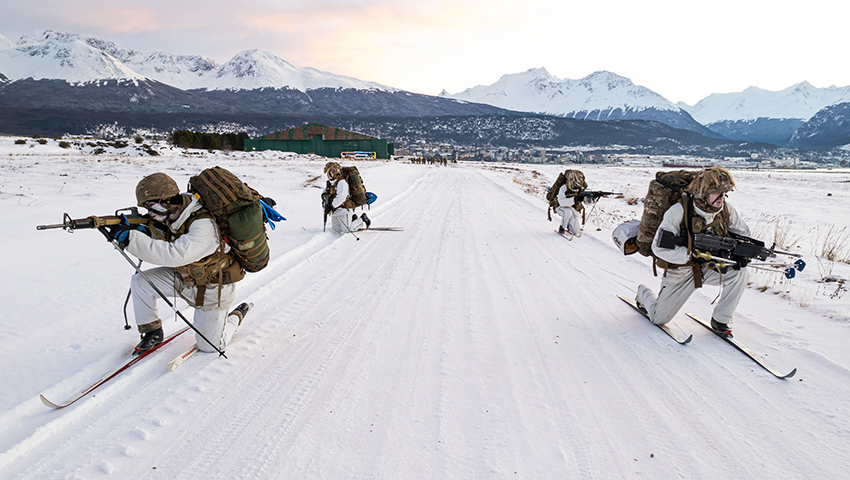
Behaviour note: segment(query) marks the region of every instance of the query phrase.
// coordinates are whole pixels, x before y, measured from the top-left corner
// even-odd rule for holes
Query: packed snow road
[[[170,374],[163,366],[191,344],[191,338],[180,339],[93,395],[65,410],[48,411],[28,400],[2,418],[7,424],[16,412],[14,435],[0,455],[2,478],[423,478],[838,478],[846,472],[850,431],[846,398],[850,398],[850,371],[819,353],[813,335],[798,339],[785,323],[787,304],[744,297],[738,335],[782,370],[798,367],[806,380],[779,381],[680,313],[672,327],[695,335],[691,345],[679,346],[615,297],[631,294],[638,283],[658,284],[643,259],[620,257],[610,240],[610,232],[587,227],[585,235],[570,242],[552,232],[556,224],[545,222],[545,205],[491,172],[475,168],[387,167],[376,168],[411,168],[419,172],[407,188],[372,209],[373,226],[404,226],[404,232],[368,232],[339,236],[319,232],[285,252],[277,252],[269,268],[240,284],[237,300],[256,303],[223,359],[201,353]],[[715,290],[704,289],[685,308],[707,316]],[[60,398],[73,387],[62,383],[49,392]],[[291,194],[315,197],[316,189]],[[794,318],[815,317],[801,309]]]

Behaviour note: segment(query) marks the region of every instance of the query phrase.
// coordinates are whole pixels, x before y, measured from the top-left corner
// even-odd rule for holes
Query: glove
[[[104,227],[105,231],[104,234],[109,242],[116,241],[122,250],[129,244],[129,232],[132,230],[136,230],[150,236],[151,234],[147,226],[143,224],[131,225],[127,219],[126,216],[122,215],[122,221],[118,224]]]
[[[746,267],[750,262],[751,260],[747,258],[741,257],[734,257],[731,259],[737,262],[737,264],[733,266],[733,270],[739,270]]]
[[[282,215],[265,202],[265,200],[269,200],[274,201],[266,198],[267,199],[261,199],[260,202],[262,209],[264,218],[264,222],[268,223],[271,229],[274,230],[275,228],[275,222],[282,221],[286,220]]]
[[[582,202],[585,200],[585,196],[583,195],[576,195],[575,198],[575,202],[577,203]]]

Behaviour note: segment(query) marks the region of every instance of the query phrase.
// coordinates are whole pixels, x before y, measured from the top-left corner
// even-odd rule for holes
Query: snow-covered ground
[[[799,370],[790,380],[779,380],[684,315],[686,311],[709,317],[716,286],[696,292],[672,327],[695,335],[690,345],[679,346],[616,298],[645,283],[658,288],[647,258],[620,255],[611,241],[611,230],[623,220],[638,217],[641,206],[626,201],[643,195],[655,169],[582,166],[592,189],[624,191],[625,199],[603,199],[589,215],[583,236],[569,242],[554,233],[541,194],[564,167],[466,163],[437,167],[384,162],[358,163],[368,189],[380,197],[369,213],[375,226],[404,226],[404,231],[339,236],[323,232],[319,191],[324,158],[264,152],[260,154],[189,152],[155,146],[161,156],[119,155],[108,149],[97,155],[48,143],[15,145],[12,137],[0,137],[0,229],[3,305],[0,321],[0,479],[207,478],[422,478],[844,478],[850,463],[850,297],[847,293],[848,264],[822,258],[823,243],[837,239],[840,259],[848,260],[847,206],[850,202],[850,172],[733,172],[739,188],[729,197],[762,238],[784,237],[783,247],[803,255],[809,266],[794,279],[757,273],[736,314],[735,335],[781,371]],[[239,283],[237,300],[256,303],[224,358],[201,353],[171,373],[164,366],[193,342],[186,334],[68,409],[48,410],[37,395],[59,401],[128,358],[138,334],[123,329],[123,305],[132,268],[96,231],[37,231],[35,225],[60,223],[65,212],[76,219],[133,205],[135,184],[146,174],[163,170],[183,185],[199,170],[216,164],[228,168],[265,195],[273,197],[287,220],[269,233],[272,260],[265,270]],[[164,318],[167,332],[178,330],[182,321]]]

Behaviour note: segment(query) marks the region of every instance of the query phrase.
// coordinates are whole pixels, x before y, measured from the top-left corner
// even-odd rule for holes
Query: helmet
[[[325,165],[324,169],[324,173],[330,173],[334,176],[341,174],[341,168],[339,164],[335,162],[329,162]]]
[[[698,199],[703,199],[708,198],[709,194],[714,193],[731,191],[734,188],[735,184],[729,171],[722,167],[714,166],[702,170],[698,172],[687,188],[687,192],[691,194]]]
[[[171,198],[180,193],[179,187],[173,179],[164,173],[158,172],[145,177],[138,183],[135,192],[138,206],[142,207],[147,201]]]

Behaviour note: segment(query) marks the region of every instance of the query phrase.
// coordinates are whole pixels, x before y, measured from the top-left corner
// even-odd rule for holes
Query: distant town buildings
[[[401,160],[409,158],[442,159],[469,161],[526,163],[535,164],[603,164],[633,166],[681,168],[697,168],[717,165],[735,169],[820,168],[831,165],[838,166],[850,166],[850,152],[839,152],[826,159],[819,157],[815,159],[801,158],[800,154],[790,154],[780,150],[773,154],[746,153],[746,156],[732,157],[727,156],[712,158],[703,156],[681,155],[655,155],[624,153],[602,153],[593,151],[590,147],[567,147],[561,148],[545,147],[466,146],[462,145],[420,143],[401,149],[395,159]]]

